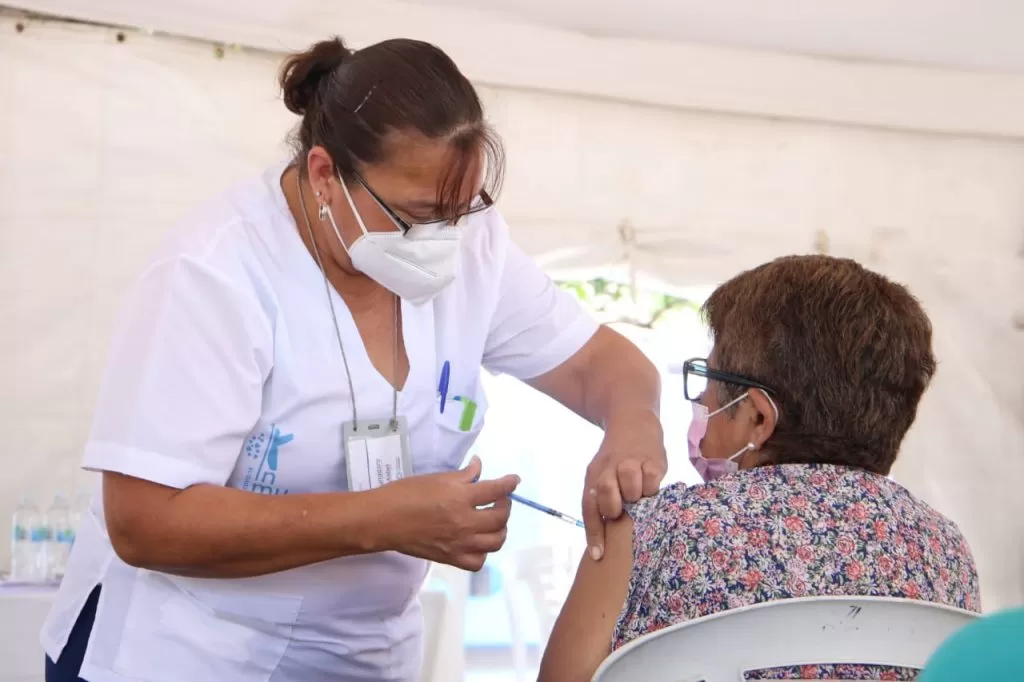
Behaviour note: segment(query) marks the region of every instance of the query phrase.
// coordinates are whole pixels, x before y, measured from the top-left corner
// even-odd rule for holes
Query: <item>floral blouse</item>
[[[683,621],[729,609],[777,599],[821,595],[885,596],[926,600],[980,612],[979,581],[970,549],[957,526],[889,479],[860,469],[825,465],[792,464],[744,470],[692,488],[676,484],[633,506],[629,513],[634,521],[634,565],[626,603],[617,621],[613,650],[642,635]],[[913,679],[917,670],[861,665],[816,665],[748,672],[747,679]]]

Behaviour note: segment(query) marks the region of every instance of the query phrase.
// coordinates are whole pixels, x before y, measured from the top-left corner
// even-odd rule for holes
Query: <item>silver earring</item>
[[[323,221],[327,219],[327,215],[328,211],[327,205],[323,202],[322,197],[323,195],[321,191],[316,191],[315,195],[318,205],[318,214],[319,220]]]
[[[748,448],[753,451],[755,451],[758,449],[758,445],[752,442],[748,442]]]

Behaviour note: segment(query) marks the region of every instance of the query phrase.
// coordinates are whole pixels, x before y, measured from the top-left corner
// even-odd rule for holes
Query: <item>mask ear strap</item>
[[[752,442],[748,442],[747,445],[727,459],[730,461],[734,460],[742,455],[748,451],[757,451],[757,445]]]
[[[709,418],[723,411],[747,398],[749,394],[749,391],[747,391],[725,404],[721,406],[714,411],[709,413]]]
[[[771,397],[767,392],[762,389],[756,389],[761,391],[770,404],[773,410],[775,416],[776,424],[780,419],[780,413],[775,403]]]
[[[779,411],[775,403],[767,392],[762,389],[756,389],[761,391],[768,401],[772,408],[775,415],[776,425],[781,417]],[[740,450],[741,453],[748,449],[754,451],[758,450],[758,446],[753,442],[749,442],[745,450]]]
[[[360,214],[356,207],[346,184],[339,173],[338,178],[347,201],[360,229],[364,235],[368,234],[368,231]]]

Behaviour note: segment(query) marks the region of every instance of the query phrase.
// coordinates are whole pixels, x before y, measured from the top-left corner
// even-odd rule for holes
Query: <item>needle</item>
[[[584,523],[580,520],[536,502],[512,493],[509,496],[512,500],[552,516],[577,527],[584,528]]]

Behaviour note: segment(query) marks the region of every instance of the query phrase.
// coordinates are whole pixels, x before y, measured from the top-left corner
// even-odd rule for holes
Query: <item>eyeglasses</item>
[[[684,362],[683,368],[684,386],[684,397],[690,401],[696,401],[700,399],[706,389],[709,380],[714,380],[733,385],[759,389],[773,395],[772,389],[757,381],[744,376],[710,368],[706,358],[694,358]]]
[[[357,172],[353,174],[363,188],[404,234],[413,228],[413,224],[407,221],[397,214],[368,184]],[[493,201],[486,191],[481,191],[469,208],[457,216],[456,221],[468,215],[486,210],[493,205]],[[417,224],[430,225],[444,223],[446,219],[439,219]]]

